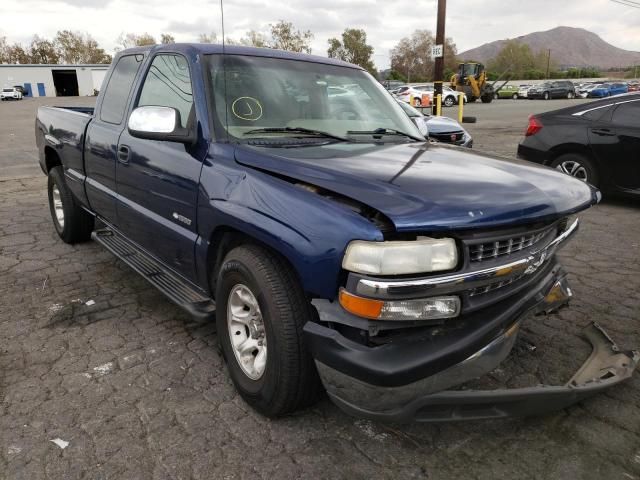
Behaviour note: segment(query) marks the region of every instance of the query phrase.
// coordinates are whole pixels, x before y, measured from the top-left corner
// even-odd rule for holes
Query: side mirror
[[[424,117],[419,116],[415,117],[411,117],[411,119],[418,129],[422,135],[426,138],[428,138],[429,134],[429,132],[427,124],[427,117]]]
[[[131,135],[138,138],[186,143],[193,143],[195,139],[195,135],[186,128],[181,127],[181,119],[180,112],[176,109],[171,107],[157,106],[142,106],[134,109],[131,114],[128,121],[128,130]]]

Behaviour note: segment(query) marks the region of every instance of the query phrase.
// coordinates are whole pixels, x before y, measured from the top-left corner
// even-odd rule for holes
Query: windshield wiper
[[[347,131],[347,134],[352,135],[371,135],[375,138],[380,138],[384,135],[395,135],[407,137],[413,139],[417,141],[425,141],[425,140],[415,136],[399,130],[387,128],[379,128],[369,131]]]
[[[328,132],[300,127],[267,127],[263,128],[255,129],[246,132],[242,135],[256,134],[263,133],[301,133],[335,139],[336,140],[347,142],[349,141],[349,139]]]

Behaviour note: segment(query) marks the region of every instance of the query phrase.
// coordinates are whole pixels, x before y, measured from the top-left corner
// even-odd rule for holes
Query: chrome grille
[[[534,245],[546,236],[552,229],[548,229],[540,232],[521,235],[495,241],[473,244],[469,246],[470,258],[471,262],[477,262],[494,259],[499,257],[517,252]]]
[[[475,288],[469,291],[469,296],[472,297],[479,295],[485,294],[500,288],[510,285],[524,277],[524,274],[520,274],[512,277],[506,280]]]

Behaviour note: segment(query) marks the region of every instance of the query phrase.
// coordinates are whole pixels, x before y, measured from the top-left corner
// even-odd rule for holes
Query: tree
[[[5,51],[4,55],[5,57],[3,61],[10,64],[26,64],[31,63],[31,59],[27,51],[18,43],[14,43],[13,45],[6,45]]]
[[[302,52],[311,53],[311,48],[310,43],[314,37],[310,30],[305,31],[295,30],[292,23],[281,20],[274,24],[270,24],[271,36],[272,37],[269,43],[269,47],[271,48],[296,52]]]
[[[489,61],[487,66],[489,70],[498,75],[508,72],[512,78],[532,79],[543,78],[547,69],[548,55],[548,51],[542,50],[534,54],[528,45],[516,40],[507,40],[502,48],[495,57]],[[550,70],[556,70],[554,62],[549,63]]]
[[[54,39],[54,43],[61,61],[65,63],[74,64],[78,63],[97,64],[110,63],[112,59],[98,44],[96,40],[87,33],[75,32],[67,30],[58,31]]]
[[[175,43],[175,39],[173,35],[165,33],[162,33],[160,43],[163,44],[171,44]]]
[[[40,37],[35,34],[29,47],[29,51],[30,63],[39,64],[57,64],[59,61],[59,56],[56,48],[53,42]]]
[[[156,44],[155,38],[146,32],[139,35],[133,33],[121,34],[119,38],[117,39],[117,43],[124,48],[129,48],[137,46],[153,45]]]
[[[246,35],[239,40],[239,44],[247,46],[266,48],[270,47],[269,46],[269,39],[264,34],[251,29]]]
[[[215,32],[211,32],[210,34],[203,33],[199,34],[198,38],[198,42],[201,43],[216,43],[218,42],[217,38],[217,34]]]
[[[435,39],[431,32],[427,30],[417,30],[409,37],[404,38],[391,50],[391,67],[403,75],[407,77],[407,81],[428,81],[433,79],[435,62],[431,57],[431,48],[435,43]],[[451,70],[455,71],[457,68],[457,49],[451,38],[447,38],[444,45],[445,59],[445,70]]]
[[[359,65],[374,75],[377,73],[371,58],[373,54],[373,47],[367,44],[366,32],[362,29],[347,28],[342,34],[342,41],[336,38],[332,38],[328,40],[329,46],[327,53],[330,58],[335,58]]]

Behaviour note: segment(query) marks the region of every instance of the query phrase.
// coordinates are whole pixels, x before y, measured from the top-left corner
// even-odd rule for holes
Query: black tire
[[[313,311],[293,271],[283,259],[264,248],[256,245],[247,244],[236,248],[227,254],[221,266],[216,285],[217,314],[216,319],[218,336],[231,378],[243,399],[261,414],[270,417],[278,417],[311,405],[316,402],[322,390],[315,364],[303,340],[303,325],[313,317]],[[267,345],[266,364],[260,378],[252,379],[241,367],[232,346],[227,318],[230,292],[238,285],[245,285],[257,300],[263,322]]]
[[[550,92],[544,92],[543,97],[544,100],[549,100],[551,97],[549,93]]]
[[[585,179],[578,175],[574,174],[575,177],[587,182],[596,187],[599,187],[600,181],[599,175],[595,166],[591,160],[582,154],[576,153],[568,153],[559,156],[550,163],[550,167],[558,169],[566,173],[571,174],[564,169],[558,167],[562,165],[571,164],[577,164],[584,169],[586,176]]]
[[[55,229],[62,240],[66,243],[73,244],[88,241],[91,237],[94,226],[94,217],[82,208],[76,200],[66,183],[62,166],[56,166],[49,171],[48,180],[48,195],[50,211]],[[54,203],[54,187],[59,193],[59,199],[62,203],[63,219],[62,223],[58,220]]]
[[[484,103],[491,103],[493,99],[493,95],[489,94],[485,94],[481,96],[481,102]]]
[[[444,105],[447,107],[452,107],[456,102],[455,98],[449,95],[450,96],[446,96],[444,100]]]

